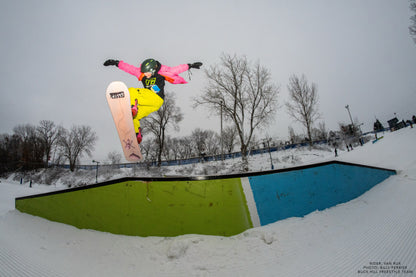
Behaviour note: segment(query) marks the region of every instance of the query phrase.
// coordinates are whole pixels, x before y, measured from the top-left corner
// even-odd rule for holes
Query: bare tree
[[[36,130],[43,146],[44,152],[44,162],[46,167],[47,167],[50,157],[52,149],[58,137],[58,129],[59,129],[55,124],[54,122],[47,120],[42,120]]]
[[[122,156],[119,152],[115,151],[112,151],[108,153],[107,157],[110,162],[112,165],[116,165],[121,163]]]
[[[179,159],[180,155],[179,151],[178,153],[178,149],[180,146],[179,139],[177,138],[173,138],[169,136],[167,136],[165,140],[165,145],[163,153],[163,155],[165,158],[165,160],[175,160]]]
[[[415,14],[410,17],[411,23],[410,27],[409,25],[409,30],[410,34],[413,38],[413,39],[416,44],[416,1],[414,0],[410,0],[410,8]]]
[[[14,167],[11,164],[13,161],[14,156],[10,154],[8,150],[11,138],[12,137],[7,134],[1,134],[0,137],[0,175],[5,172],[6,172],[12,168]],[[15,152],[13,148],[12,148],[10,152]]]
[[[180,108],[176,105],[174,95],[170,93],[166,93],[162,107],[157,111],[151,114],[143,120],[142,125],[143,129],[143,133],[150,132],[155,136],[158,149],[157,154],[158,166],[161,166],[161,161],[165,143],[166,132],[169,127],[173,127],[175,131],[179,129],[179,122],[183,119],[183,115],[180,110]]]
[[[195,155],[201,156],[202,153],[205,153],[205,142],[206,132],[199,128],[198,128],[194,130],[191,135],[191,139],[193,147],[193,152],[197,154]]]
[[[286,104],[286,106],[290,115],[295,119],[304,125],[307,131],[307,135],[309,140],[309,144],[312,145],[312,132],[311,132],[314,121],[318,119],[320,115],[318,111],[318,97],[316,85],[313,82],[310,86],[304,74],[300,79],[297,75],[292,75],[289,80],[289,84],[288,87],[290,100]]]
[[[292,128],[294,127],[289,126],[288,129],[290,144],[294,144],[302,142],[302,138],[297,134],[296,133],[294,129]]]
[[[30,169],[38,168],[43,166],[42,159],[43,154],[44,150],[41,141],[37,135],[35,126],[30,124],[26,124],[22,125],[19,125],[13,128],[14,134],[20,138],[20,145],[19,150],[20,156],[21,168],[25,170]]]
[[[157,154],[155,148],[155,146],[156,142],[154,138],[150,138],[152,139],[147,139],[143,141],[140,145],[141,151],[146,162],[151,162],[156,161],[156,158]]]
[[[186,159],[191,158],[193,154],[192,147],[193,146],[192,142],[192,138],[190,136],[188,137],[179,138],[177,143],[176,150],[176,154],[178,154],[180,159]]]
[[[230,126],[227,126],[223,131],[223,141],[225,149],[227,153],[231,153],[233,150],[234,149],[237,137],[237,132],[235,128]]]
[[[328,130],[327,132],[325,121],[324,123],[323,121],[319,123],[318,128],[319,132],[318,139],[322,140],[326,140],[328,137]]]
[[[344,139],[358,137],[360,133],[359,128],[354,124],[355,125],[351,124],[339,123],[340,131],[344,138]]]
[[[225,119],[233,122],[239,135],[242,157],[242,166],[244,171],[248,171],[248,159],[247,159],[250,142],[255,131],[258,127],[267,126],[272,120],[277,107],[277,98],[279,91],[278,87],[271,83],[271,75],[269,71],[258,62],[252,66],[247,60],[246,56],[240,57],[223,54],[221,57],[221,64],[210,67],[205,72],[209,82],[203,95],[195,99],[195,106],[203,105],[207,106],[218,115],[222,112]]]
[[[97,139],[96,133],[88,126],[73,126],[70,131],[69,131],[64,128],[60,128],[59,135],[57,142],[63,156],[69,161],[70,165],[70,170],[74,172],[77,161],[86,153],[90,158]]]
[[[207,135],[205,139],[206,153],[208,155],[213,156],[211,155],[216,155],[221,153],[221,147],[219,143],[220,141],[220,136],[215,132],[211,130],[207,130]]]
[[[219,153],[220,149],[219,150],[219,145],[220,139],[218,134],[211,130],[203,130],[199,128],[197,128],[192,132],[191,136],[191,140],[193,143],[194,148],[194,152],[198,155],[206,154],[207,155],[214,155]]]

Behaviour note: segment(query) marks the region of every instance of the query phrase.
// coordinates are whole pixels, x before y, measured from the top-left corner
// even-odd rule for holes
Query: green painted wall
[[[50,220],[70,224],[79,228],[92,229],[119,234],[145,236],[175,236],[185,234],[198,234],[232,236],[252,227],[252,224],[241,184],[240,178],[225,179],[192,181],[156,181],[152,182],[128,181],[78,190],[68,191],[29,198],[16,199],[16,207],[19,211],[46,218]]]

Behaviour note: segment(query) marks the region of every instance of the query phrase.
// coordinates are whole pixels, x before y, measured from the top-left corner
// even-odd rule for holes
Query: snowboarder
[[[120,69],[128,73],[137,77],[143,84],[144,88],[129,88],[133,121],[135,129],[137,140],[140,145],[142,138],[140,124],[139,120],[147,116],[151,113],[158,110],[162,105],[164,101],[164,88],[166,80],[173,84],[186,84],[187,82],[179,74],[192,68],[200,69],[202,62],[197,62],[190,64],[184,64],[173,67],[163,65],[158,61],[154,59],[147,59],[140,64],[139,68],[120,60],[109,59],[104,62],[104,66],[116,66]]]

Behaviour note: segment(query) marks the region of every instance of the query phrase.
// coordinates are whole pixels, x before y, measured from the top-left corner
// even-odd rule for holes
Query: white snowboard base
[[[131,110],[130,99],[129,91],[127,87],[124,83],[119,81],[111,82],[106,91],[106,96],[115,124],[118,133],[125,157],[128,161],[133,162],[138,162],[143,159],[140,148],[139,144],[138,144],[134,128]]]

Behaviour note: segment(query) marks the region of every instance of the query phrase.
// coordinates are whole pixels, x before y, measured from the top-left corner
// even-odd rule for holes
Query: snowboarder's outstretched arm
[[[178,75],[181,73],[192,68],[194,68],[199,69],[202,64],[201,62],[197,62],[195,63],[189,64],[184,64],[173,67],[165,66],[167,65],[161,65],[161,67],[158,73],[166,77],[169,77],[168,81],[173,84],[185,84],[187,83],[185,79]]]
[[[158,73],[164,76],[172,78],[168,81],[174,84],[183,83],[187,83],[183,78],[179,76],[179,74],[191,68],[200,69],[202,62],[196,62],[191,64],[191,63],[179,65],[174,67],[170,67],[162,64],[158,72]],[[114,65],[126,72],[137,77],[141,80],[141,75],[145,72],[141,72],[140,66],[136,67],[125,62],[112,59],[110,59],[104,62],[104,66]]]
[[[116,66],[122,70],[128,73],[137,77],[139,77],[142,73],[139,68],[129,64],[122,61],[110,59],[106,61],[105,61],[103,65],[105,66],[109,66],[112,65]]]
[[[120,61],[118,65],[119,69],[120,69],[128,73],[137,77],[141,77],[140,76],[142,73],[139,67],[136,67],[125,62],[121,61]]]
[[[202,64],[201,62],[196,62],[194,63],[182,64],[174,67],[170,67],[165,65],[161,65],[160,72],[169,72],[173,74],[177,75],[183,72],[192,68],[199,69]]]
[[[162,73],[162,74],[167,72],[174,75],[178,75],[183,72],[189,69],[190,68],[188,64],[183,64],[176,66],[172,67],[164,65],[161,65],[159,72]]]

